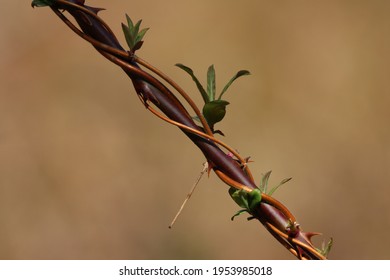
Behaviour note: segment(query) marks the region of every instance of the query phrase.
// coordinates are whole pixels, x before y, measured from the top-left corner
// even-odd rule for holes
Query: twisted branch
[[[84,5],[84,0],[57,0],[51,5],[51,9],[65,24],[79,36],[88,42],[107,59],[122,68],[132,81],[137,94],[144,105],[148,110],[161,119],[181,129],[199,148],[203,153],[211,167],[220,179],[230,187],[250,193],[257,188],[246,160],[233,149],[222,141],[214,137],[212,130],[196,105],[187,93],[171,79],[159,70],[134,54],[134,52],[125,50],[121,45],[109,27],[97,14],[101,9],[91,7]],[[325,259],[326,257],[315,248],[311,241],[311,237],[318,234],[311,232],[303,232],[292,213],[280,202],[263,192],[260,201],[254,208],[250,210],[251,219],[258,219],[274,237],[295,256],[300,259]],[[201,121],[201,126],[196,125],[191,116],[180,101],[162,82],[141,68],[142,66],[149,70],[175,89],[185,100]],[[64,14],[66,10],[76,21],[80,28],[76,27]],[[226,150],[233,155],[225,153],[221,148]]]

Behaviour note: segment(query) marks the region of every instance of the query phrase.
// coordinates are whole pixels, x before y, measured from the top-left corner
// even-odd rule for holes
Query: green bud
[[[248,201],[249,211],[252,212],[253,212],[258,205],[261,201],[262,197],[261,191],[259,189],[255,189],[248,193]]]
[[[239,190],[232,187],[229,189],[229,193],[233,200],[242,208],[243,208],[249,212],[255,211],[254,210],[261,201],[262,197],[261,191],[259,189],[255,189],[250,192],[243,190]]]
[[[229,194],[232,198],[241,208],[248,209],[249,205],[248,204],[247,194],[249,193],[243,190],[239,190],[235,188],[231,187],[229,190]]]
[[[226,113],[226,107],[229,103],[229,102],[222,100],[215,100],[205,104],[203,108],[203,114],[205,118],[210,126],[211,127],[213,127],[215,123],[220,122],[224,117]]]

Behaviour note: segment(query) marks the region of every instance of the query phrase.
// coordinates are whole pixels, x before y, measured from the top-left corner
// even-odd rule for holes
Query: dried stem
[[[201,172],[194,183],[190,191],[187,195],[180,208],[169,226],[169,228],[172,228],[174,224],[184,208],[184,207],[191,197],[199,183],[204,173],[208,171],[208,164],[206,161],[203,166],[203,168]]]

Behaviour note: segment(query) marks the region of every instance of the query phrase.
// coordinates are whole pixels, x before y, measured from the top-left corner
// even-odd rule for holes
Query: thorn
[[[104,8],[101,8],[88,6],[84,5],[85,7],[97,15],[98,13],[99,12],[107,9]]]
[[[239,162],[241,168],[245,171],[245,170],[247,167],[248,163],[253,162],[255,161],[250,160],[250,156],[249,156],[245,158],[244,159],[245,162],[243,163]]]
[[[210,173],[213,168],[215,165],[214,164],[210,162],[207,162],[203,165],[207,165],[207,169],[208,177],[210,176]]]
[[[221,136],[225,136],[225,134],[220,130],[213,130],[213,133],[216,134],[220,134]]]
[[[313,245],[312,240],[311,240],[313,236],[322,235],[322,233],[316,232],[304,232],[303,234],[304,236],[309,242],[310,243]]]

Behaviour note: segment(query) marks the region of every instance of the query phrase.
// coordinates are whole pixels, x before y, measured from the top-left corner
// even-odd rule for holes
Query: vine
[[[252,173],[248,165],[249,158],[244,158],[228,145],[216,138],[215,134],[224,134],[220,131],[214,129],[215,124],[223,120],[228,102],[222,98],[231,84],[237,79],[250,73],[246,70],[240,70],[230,79],[216,98],[216,73],[212,64],[207,71],[207,82],[206,91],[199,81],[191,68],[182,64],[175,64],[190,75],[199,90],[204,102],[201,110],[195,103],[189,95],[175,82],[159,70],[135,54],[143,45],[143,40],[148,28],[141,29],[141,19],[134,24],[130,17],[126,14],[126,21],[127,25],[122,23],[122,29],[129,49],[125,51],[110,28],[97,14],[101,9],[85,5],[85,0],[34,0],[31,7],[40,7],[49,6],[56,15],[72,30],[79,36],[90,43],[97,51],[110,61],[122,68],[131,80],[137,94],[145,108],[161,119],[180,128],[202,152],[207,160],[209,171],[213,170],[222,181],[229,186],[229,194],[241,209],[231,219],[243,213],[249,213],[249,220],[257,220],[289,251],[299,259],[325,259],[333,243],[332,239],[321,248],[316,248],[310,239],[320,233],[312,232],[304,232],[294,216],[286,207],[272,196],[276,189],[292,178],[287,178],[278,185],[268,190],[268,183],[271,172],[267,172],[262,178],[260,185],[256,186]],[[177,93],[183,97],[196,116],[192,116],[176,96],[164,83],[170,85]],[[71,15],[77,23],[79,28],[66,17],[65,12]]]

